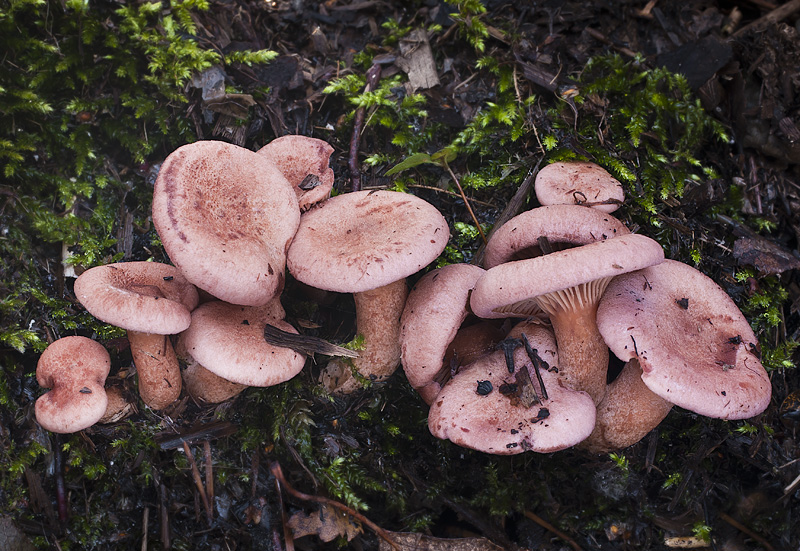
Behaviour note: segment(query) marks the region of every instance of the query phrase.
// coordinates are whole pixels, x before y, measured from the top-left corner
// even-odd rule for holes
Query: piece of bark
[[[420,89],[426,89],[438,86],[440,82],[426,32],[422,29],[416,29],[400,41],[400,47],[401,55],[395,61],[396,65],[406,72],[409,79],[408,86],[410,94]]]

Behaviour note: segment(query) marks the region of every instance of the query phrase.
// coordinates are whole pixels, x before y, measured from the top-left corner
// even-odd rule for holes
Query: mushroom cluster
[[[486,246],[483,266],[452,264],[426,272],[409,292],[405,280],[437,259],[449,240],[448,223],[437,209],[417,196],[385,190],[352,192],[329,198],[334,176],[327,163],[332,149],[325,141],[286,135],[255,152],[223,142],[203,141],[177,148],[164,162],[154,187],[152,218],[172,265],[149,262],[118,263],[89,269],[74,282],[77,299],[97,318],[127,330],[143,403],[160,410],[176,402],[183,389],[198,403],[221,403],[250,386],[270,386],[289,380],[303,369],[307,354],[265,340],[265,330],[296,335],[280,302],[287,272],[298,282],[317,290],[353,294],[357,328],[365,343],[355,359],[333,357],[322,369],[320,380],[328,392],[350,393],[365,381],[382,382],[401,365],[409,382],[430,407],[428,425],[433,436],[488,453],[552,452],[576,445],[595,453],[633,445],[662,421],[674,405],[711,417],[738,419],[759,415],[769,404],[771,383],[759,360],[757,339],[731,298],[709,278],[688,265],[666,259],[658,242],[633,232],[610,214],[623,201],[622,187],[606,172],[592,163],[553,163],[538,174],[535,187],[541,206],[521,214],[495,230]],[[103,382],[109,371],[108,355],[99,344],[75,336],[52,344],[40,362],[39,383],[53,389],[37,402],[37,419],[48,429],[69,433],[110,417]],[[80,416],[54,417],[55,403],[78,403]],[[71,349],[91,350],[97,359],[66,362]],[[619,375],[609,383],[610,354],[627,363]]]
[[[141,400],[151,409],[161,410],[176,402],[184,390],[198,403],[218,403],[234,396],[249,386],[271,386],[291,379],[303,369],[307,354],[265,340],[267,324],[285,336],[298,333],[285,319],[281,299],[287,270],[299,281],[318,289],[354,294],[358,328],[366,344],[354,361],[331,361],[322,376],[329,391],[348,392],[360,387],[360,380],[382,381],[400,366],[399,320],[407,295],[405,279],[428,265],[442,252],[449,238],[448,224],[436,208],[416,196],[390,191],[358,192],[330,198],[334,175],[328,164],[333,148],[322,140],[300,136],[287,136],[274,140],[256,152],[220,141],[201,141],[178,148],[166,158],[155,182],[151,218],[172,265],[155,262],[116,263],[88,269],[77,278],[74,288],[77,299],[94,317],[127,330]],[[42,425],[64,433],[83,429],[102,418],[110,418],[102,385],[109,370],[107,356],[71,401],[90,405],[78,421],[51,421],[51,412],[88,372],[83,360],[54,373],[51,359],[65,344],[63,339],[50,346],[40,365],[39,382],[53,390],[41,397]],[[104,347],[94,342],[95,354]]]
[[[403,368],[409,381],[430,406],[429,429],[436,436],[470,448],[496,454],[557,450],[576,445],[593,452],[605,452],[633,445],[658,425],[675,405],[706,416],[727,419],[749,418],[762,412],[770,401],[771,383],[759,360],[757,340],[745,319],[728,295],[705,275],[690,266],[666,259],[659,243],[633,232],[610,214],[623,199],[621,185],[597,165],[582,163],[553,163],[538,173],[534,189],[542,205],[515,217],[494,232],[486,246],[483,268],[460,263],[426,273],[411,291],[402,317],[401,342]],[[608,383],[610,352],[627,364],[617,377]]]

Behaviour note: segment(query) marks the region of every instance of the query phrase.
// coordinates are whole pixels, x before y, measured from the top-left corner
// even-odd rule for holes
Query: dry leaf
[[[322,503],[319,509],[307,515],[302,511],[294,514],[288,519],[288,524],[296,538],[308,535],[317,535],[323,542],[329,542],[340,536],[344,536],[349,541],[362,532],[362,526],[348,516]]]
[[[431,537],[423,534],[413,533],[408,533],[388,532],[400,551],[503,551],[502,547],[496,545],[487,539],[478,537],[449,539]],[[381,538],[379,549],[381,551],[393,551],[392,546]]]

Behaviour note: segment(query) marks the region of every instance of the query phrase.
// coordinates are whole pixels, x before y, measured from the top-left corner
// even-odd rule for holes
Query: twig
[[[358,160],[358,153],[360,146],[361,136],[364,124],[365,112],[365,108],[362,106],[357,109],[355,114],[353,132],[351,138],[348,164],[350,173],[351,185],[351,191],[360,191],[361,187],[361,175]],[[382,70],[380,64],[373,64],[366,74],[366,83],[364,92],[370,92],[375,89],[380,78]]]
[[[732,526],[758,542],[769,551],[774,551],[773,546],[763,538],[727,514],[721,512],[717,515],[723,520],[724,520]]]
[[[64,476],[64,467],[63,454],[61,446],[61,439],[57,436],[53,447],[54,469],[56,484],[56,494],[58,517],[63,526],[68,521],[68,507]]]
[[[142,536],[141,551],[147,551],[148,547],[148,539],[147,539],[149,524],[149,514],[150,510],[149,507],[145,507],[143,511]]]
[[[551,524],[532,512],[525,510],[523,514],[527,518],[533,521],[552,533],[567,543],[576,551],[582,551],[580,545],[567,535],[559,530]]]
[[[195,484],[198,490],[209,524],[213,521],[213,515],[208,498],[200,473],[193,455],[188,444],[184,440],[183,444],[183,448],[189,462]]]
[[[400,551],[397,545],[391,538],[388,532],[371,521],[358,512],[344,504],[322,496],[314,496],[300,492],[292,487],[285,479],[283,475],[282,470],[278,462],[273,462],[270,466],[270,471],[283,488],[290,494],[296,498],[307,501],[313,501],[331,506],[354,518],[368,527],[396,550]]]
[[[789,17],[800,10],[800,0],[791,0],[785,4],[781,5],[758,19],[746,25],[735,32],[731,37],[738,38],[750,31],[758,32],[770,25],[775,24]]]
[[[159,483],[159,495],[161,539],[163,549],[170,549],[169,516],[167,498],[167,491],[166,487],[163,483]]]
[[[460,195],[470,215],[474,222],[483,241],[483,244],[486,245],[487,239],[478,220],[473,211],[470,204],[458,179],[447,162],[443,163],[458,189]]]
[[[280,507],[284,536],[284,540],[286,551],[294,551],[293,535],[288,523],[282,497],[281,485],[283,480],[282,476],[282,472],[279,471],[281,478],[277,476],[275,478],[275,484],[279,507]],[[273,530],[273,539],[275,540],[280,539]]]
[[[213,463],[211,453],[210,441],[206,439],[203,443],[204,449],[205,473],[205,485],[209,503],[209,504],[213,509],[214,498]]]

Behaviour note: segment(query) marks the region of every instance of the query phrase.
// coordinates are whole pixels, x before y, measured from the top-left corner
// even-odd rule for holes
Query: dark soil
[[[332,399],[315,390],[319,366],[309,363],[300,377],[278,389],[250,390],[223,405],[202,407],[189,400],[158,414],[143,408],[118,424],[96,426],[73,438],[36,431],[31,409],[39,387],[29,374],[13,390],[22,420],[1,431],[4,447],[33,437],[51,451],[24,472],[27,499],[18,502],[17,528],[49,549],[377,549],[382,542],[375,530],[327,504],[307,536],[286,539],[288,517],[317,514],[323,498],[363,505],[360,513],[383,529],[448,539],[403,549],[490,549],[489,541],[505,549],[667,549],[666,538],[689,536],[708,526],[716,550],[792,550],[800,547],[800,461],[797,404],[782,403],[791,392],[800,390],[800,377],[794,368],[772,370],[773,400],[767,411],[747,424],[707,419],[677,408],[652,434],[614,458],[570,450],[546,455],[488,456],[435,441],[426,430],[424,405],[399,373],[389,382],[349,397]],[[555,132],[550,109],[563,105],[590,57],[614,51],[630,61],[638,53],[643,67],[663,66],[686,75],[705,108],[730,131],[731,143],[708,145],[701,160],[716,167],[723,177],[693,188],[662,212],[662,221],[678,245],[701,234],[708,245],[703,267],[740,302],[757,289],[758,277],[743,286],[730,276],[737,266],[753,265],[761,276],[775,275],[788,292],[779,328],[763,335],[774,345],[800,338],[800,23],[800,3],[793,1],[782,17],[768,18],[776,6],[765,0],[718,2],[508,2],[488,0],[486,53],[514,69],[519,97],[538,96],[531,122],[542,135]],[[327,82],[350,71],[355,55],[370,47],[382,56],[381,78],[404,72],[397,60],[401,45],[383,46],[387,19],[415,28],[443,25],[430,40],[440,84],[416,90],[427,98],[428,120],[458,131],[491,99],[497,83],[489,72],[475,70],[477,56],[447,16],[455,8],[440,2],[329,2],[228,0],[216,2],[198,18],[201,39],[219,50],[271,48],[282,55],[264,67],[241,67],[227,74],[230,84],[241,90],[270,86],[269,99],[254,106],[244,126],[236,117],[236,99],[212,113],[210,125],[199,89],[191,89],[189,113],[201,138],[226,140],[255,149],[277,136],[293,133],[324,138],[336,148],[331,162],[340,192],[350,191],[354,179],[365,189],[391,185],[387,165],[365,166],[365,156],[393,150],[389,132],[368,121],[355,157],[350,155],[353,107],[343,97],[321,93]],[[436,205],[451,222],[471,222],[459,197],[445,191],[450,179],[436,167],[425,167],[412,191]],[[341,298],[321,308],[306,332],[340,343],[352,337],[352,304]],[[481,221],[495,222],[516,192],[517,185],[469,190],[469,198]],[[735,188],[742,196],[742,214],[770,221],[774,230],[761,235],[739,223],[707,214]],[[181,442],[188,441],[202,479],[214,476],[214,507],[209,520]],[[518,162],[534,171],[546,154],[532,134]],[[305,319],[300,292],[290,280],[284,300],[291,319]],[[134,388],[125,364],[125,342],[116,342],[114,379]],[[458,175],[484,159],[456,159],[451,166]],[[142,243],[132,244],[127,260],[143,254]],[[93,477],[87,465],[105,464],[106,472]],[[575,106],[579,118],[599,106]],[[516,211],[534,207],[536,199],[525,199]],[[454,538],[479,538],[460,548]],[[335,538],[330,544],[320,541],[327,528]],[[0,549],[13,530],[0,530]],[[89,454],[75,460],[76,445]],[[470,257],[477,241],[464,248]],[[292,495],[289,485],[307,495]]]

